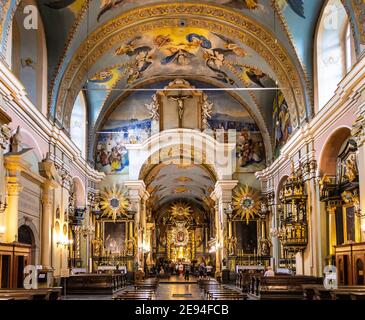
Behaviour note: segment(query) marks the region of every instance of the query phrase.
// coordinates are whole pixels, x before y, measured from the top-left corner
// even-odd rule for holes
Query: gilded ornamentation
[[[358,170],[356,160],[356,156],[354,153],[353,155],[347,158],[345,164],[343,164],[345,171],[344,176],[349,180],[347,181],[351,182],[355,181],[358,175]]]
[[[244,220],[248,223],[250,219],[257,217],[260,211],[260,194],[249,186],[245,185],[246,186],[239,186],[237,190],[234,193],[233,200],[232,205],[233,203],[233,208],[235,212],[233,219],[240,219]]]
[[[213,109],[213,103],[209,101],[208,96],[205,94],[203,94],[203,98],[202,113],[202,117],[203,129],[210,128],[210,126],[208,122],[209,119],[211,118]]]
[[[102,256],[103,241],[100,239],[93,239],[92,241],[93,257],[98,257]]]
[[[351,132],[352,136],[356,141],[359,148],[364,142],[365,140],[365,118],[363,115],[359,115],[356,120],[354,126],[353,124],[352,133]]]
[[[152,102],[149,104],[145,104],[145,106],[149,112],[152,120],[159,121],[159,103],[158,103],[156,94],[155,93],[152,97]]]
[[[115,186],[110,189],[106,188],[101,192],[100,197],[101,201],[100,202],[100,208],[103,212],[101,217],[105,217],[113,219],[114,221],[117,219],[118,215],[122,215],[126,213],[126,209],[127,209],[129,205],[129,201],[124,193],[121,188]]]
[[[303,120],[306,116],[304,97],[299,76],[293,64],[284,50],[266,30],[260,27],[248,18],[227,9],[210,5],[199,5],[190,3],[188,4],[161,4],[152,6],[148,8],[136,9],[128,13],[128,20],[125,14],[111,21],[91,35],[88,42],[79,47],[66,71],[59,89],[57,105],[57,119],[62,120],[62,111],[64,107],[64,116],[68,115],[75,99],[87,73],[87,65],[93,64],[104,52],[116,44],[140,33],[150,31],[156,28],[179,26],[180,19],[163,20],[166,15],[181,14],[181,8],[184,7],[184,13],[200,17],[188,20],[189,25],[196,27],[203,27],[213,32],[220,31],[220,33],[240,41],[251,47],[267,61],[278,76],[278,81],[282,87],[289,88],[283,91],[293,118],[293,124],[296,128],[299,122],[298,117]],[[158,21],[152,21],[127,28],[131,24],[147,17],[152,18],[159,18]],[[93,55],[88,58],[86,63],[85,55],[86,49],[93,51]],[[234,29],[222,22],[229,21],[238,28]],[[90,43],[96,43],[96,48],[89,49]],[[124,32],[115,32],[115,30],[125,28]],[[210,21],[209,18],[215,18],[222,21]],[[69,128],[69,118],[64,124]],[[300,108],[297,114],[296,105]],[[257,39],[261,39],[260,43]]]
[[[0,127],[0,148],[5,149],[9,145],[9,141],[11,136],[11,132],[10,128],[6,125],[4,125]]]
[[[354,206],[358,206],[360,202],[359,197],[358,190],[356,189],[352,191],[344,191],[341,195],[341,197],[345,204],[354,205]]]
[[[322,194],[326,185],[331,183],[331,179],[326,175],[325,175],[320,179],[319,184],[320,194]]]
[[[177,202],[179,203],[174,203],[171,208],[171,215],[172,219],[180,220],[185,219],[190,219],[191,217],[192,210],[191,210],[190,206],[182,202]]]

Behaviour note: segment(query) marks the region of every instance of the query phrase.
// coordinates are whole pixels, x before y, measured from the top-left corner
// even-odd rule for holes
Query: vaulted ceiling
[[[304,13],[307,8],[284,1],[274,8],[270,0],[182,2],[160,1],[99,1],[41,0],[39,3],[42,16],[45,21],[49,51],[51,94],[50,108],[59,122],[68,127],[70,113],[76,96],[81,88],[87,91],[91,109],[90,123],[95,123],[100,111],[104,106],[112,103],[117,94],[109,90],[133,88],[158,77],[173,77],[177,74],[189,77],[202,77],[219,85],[231,88],[261,88],[260,78],[266,76],[282,87],[292,115],[292,121],[296,127],[311,114],[310,88],[304,63],[292,42],[288,29],[283,21],[285,14],[293,13],[302,28],[307,24]],[[245,93],[251,109],[258,109],[263,92],[259,93],[254,90]],[[307,49],[304,45],[299,47],[304,53]],[[316,8],[308,7],[310,11],[320,8],[320,4]],[[270,108],[266,108],[266,113],[271,114]],[[243,92],[236,91],[243,96]]]
[[[148,85],[152,88],[158,82],[169,80],[177,76],[199,80],[212,86],[236,89],[235,94],[247,107],[250,113],[260,115],[269,133],[273,91],[260,89],[278,85],[282,90],[289,107],[294,129],[313,115],[313,41],[318,20],[325,0],[227,0],[205,1],[107,0],[100,1],[80,0],[37,0],[45,30],[47,42],[49,81],[49,115],[67,130],[70,122],[70,116],[74,102],[81,89],[85,91],[88,103],[90,128],[102,120],[105,110],[120,102],[126,89],[140,88]],[[361,1],[342,0],[351,21],[358,56],[364,51],[365,35],[363,16],[365,4]],[[4,53],[9,26],[18,1],[13,0],[6,3],[0,16],[2,41],[0,51]],[[251,89],[246,91],[237,88]]]

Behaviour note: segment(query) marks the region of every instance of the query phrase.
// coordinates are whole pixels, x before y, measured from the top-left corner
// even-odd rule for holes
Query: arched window
[[[333,96],[339,83],[352,67],[353,62],[354,42],[352,38],[352,33],[348,17],[345,9],[340,0],[329,0],[324,9],[318,26],[316,44],[317,78],[317,100],[318,110],[324,107]]]
[[[349,22],[348,21],[345,30],[345,47],[346,67],[346,73],[348,73],[351,69],[354,63],[355,58],[355,54],[354,41],[352,34],[351,26]]]
[[[80,150],[82,155],[85,159],[86,153],[86,128],[87,130],[86,101],[83,92],[80,92],[76,100],[72,111],[71,118],[70,129],[70,133],[71,139]]]
[[[36,9],[36,2],[33,0],[22,0],[19,4],[16,10],[12,21],[11,38],[11,53],[12,58],[11,64],[11,68],[14,74],[22,83],[25,88],[29,98],[34,105],[45,115],[47,114],[47,53],[44,29],[40,15],[38,13],[37,25],[37,29],[25,29],[24,22],[25,15],[24,10],[26,6],[31,6]]]

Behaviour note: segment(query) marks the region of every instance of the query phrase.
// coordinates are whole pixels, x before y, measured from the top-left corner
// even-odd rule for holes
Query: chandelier
[[[306,209],[307,198],[304,182],[300,165],[297,171],[294,170],[294,163],[292,163],[292,172],[284,184],[279,196],[281,204],[278,209],[280,214],[280,229],[275,232],[280,239],[285,250],[289,252],[296,253],[305,249],[308,243],[308,229]]]

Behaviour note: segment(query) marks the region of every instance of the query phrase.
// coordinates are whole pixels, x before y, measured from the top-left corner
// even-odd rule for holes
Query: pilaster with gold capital
[[[39,163],[40,174],[46,179],[42,185],[42,202],[41,243],[41,262],[43,267],[50,269],[51,265],[52,229],[52,211],[53,199],[51,194],[52,190],[60,186],[60,180],[53,162],[48,159],[46,159]]]
[[[135,264],[138,263],[138,265],[143,267],[144,260],[143,251],[144,230],[146,230],[146,201],[149,197],[149,193],[147,192],[145,184],[143,180],[136,180],[132,181],[125,181],[124,184],[128,190],[128,194],[130,203],[130,208],[134,213],[134,238],[135,246],[137,253],[135,256]]]
[[[14,176],[7,177],[6,183],[8,198],[7,197],[8,205],[6,212],[5,221],[6,228],[5,235],[5,241],[10,243],[18,240],[18,213],[19,199],[19,195],[22,190],[22,186],[19,182],[18,177]]]
[[[237,186],[239,180],[220,180],[216,182],[215,188],[210,197],[215,201],[215,210],[216,232],[216,276],[221,277],[222,267],[227,267],[223,265],[223,259],[227,260],[228,255],[227,254],[227,243],[225,243],[225,239],[227,235],[227,221],[226,210],[231,206],[233,189]]]

